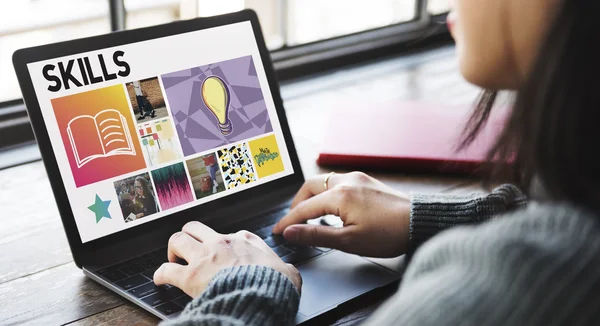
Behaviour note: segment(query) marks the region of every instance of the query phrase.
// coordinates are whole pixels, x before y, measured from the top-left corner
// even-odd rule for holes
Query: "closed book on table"
[[[484,171],[481,164],[485,162],[487,153],[503,128],[507,110],[501,109],[496,110],[479,136],[472,145],[462,151],[457,151],[465,125],[472,111],[470,106],[452,106],[435,103],[412,101],[392,101],[381,104],[358,103],[337,107],[333,111],[320,148],[317,163],[324,167],[338,167],[352,169],[373,169],[394,170],[404,172],[434,172],[464,174],[472,174]]]

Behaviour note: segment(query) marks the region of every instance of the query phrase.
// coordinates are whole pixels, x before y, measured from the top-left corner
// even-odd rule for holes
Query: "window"
[[[8,4],[0,5],[0,7],[9,7],[0,9],[0,90],[0,102],[17,99],[21,97],[20,91],[12,64],[12,55],[15,50],[21,48],[106,33],[110,31],[108,12],[108,2],[103,0],[22,0],[20,1],[12,1]]]
[[[428,12],[432,15],[436,15],[443,14],[447,13],[450,9],[448,0],[428,0]]]
[[[416,16],[416,2],[412,0],[373,0],[369,1],[355,0],[331,0],[327,1],[315,0],[289,0],[287,40],[287,45],[297,45],[382,27],[413,20]]]
[[[125,25],[127,29],[132,29],[167,23],[181,19],[180,10],[180,0],[125,0],[124,5],[126,13],[126,23]]]
[[[19,106],[21,94],[14,71],[11,58],[14,51],[20,48],[107,33],[112,30],[123,28],[132,29],[202,16],[210,16],[250,8],[256,11],[259,17],[267,45],[270,50],[280,79],[319,71],[334,64],[354,63],[364,51],[374,53],[391,45],[415,44],[415,40],[427,39],[440,32],[439,21],[449,9],[448,0],[20,0],[0,3],[0,103],[0,148],[14,145],[15,139],[33,139],[24,108]],[[12,129],[5,128],[7,120]],[[17,133],[22,137],[13,137]]]
[[[125,8],[127,12],[127,28],[143,27],[167,22],[179,19],[217,15],[249,8],[255,10],[259,16],[268,48],[272,50],[296,46],[411,21],[418,18],[421,1],[417,0],[223,0],[219,1],[213,0],[125,0]],[[435,15],[448,12],[448,0],[429,0],[429,12]]]
[[[272,50],[293,47],[369,30],[413,21],[419,17],[419,5],[423,0],[157,0],[123,0],[126,16],[126,28],[137,28],[200,16],[208,16],[231,12],[246,8],[252,8],[258,13],[268,47]],[[13,71],[11,59],[12,53],[19,48],[105,33],[110,31],[110,17],[109,4],[112,0],[21,0],[1,5],[0,16],[0,90],[0,103],[20,97],[20,91]],[[435,15],[448,12],[448,0],[429,0],[427,7],[430,14]]]
[[[219,1],[211,0],[125,0],[124,4],[126,12],[126,26],[128,29],[144,27],[165,23],[181,19],[187,19],[197,17],[203,17],[223,14],[240,10],[247,8],[251,8],[256,11],[260,18],[267,45],[271,49],[276,49],[282,47],[283,43],[283,38],[281,33],[282,15],[282,1],[278,0],[223,0]]]

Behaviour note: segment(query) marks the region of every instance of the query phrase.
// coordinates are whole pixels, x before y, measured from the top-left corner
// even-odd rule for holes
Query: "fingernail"
[[[285,229],[284,233],[284,237],[285,239],[293,242],[297,242],[299,239],[299,232],[298,228],[292,226]]]

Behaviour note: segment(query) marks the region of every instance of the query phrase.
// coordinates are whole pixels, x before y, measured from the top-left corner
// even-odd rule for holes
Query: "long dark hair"
[[[139,182],[141,185],[143,192],[144,197],[153,197],[152,191],[150,190],[149,183],[147,179],[141,176],[137,176],[134,182]],[[136,195],[137,197],[137,192]]]
[[[580,0],[563,0],[528,78],[519,90],[506,126],[488,155],[488,162],[500,162],[491,176],[491,180],[513,182],[529,193],[535,179],[539,180],[547,200],[566,201],[600,211],[600,170],[595,159],[596,141],[600,139],[600,47],[595,35],[600,25],[597,15],[600,11],[600,1]],[[496,92],[486,91],[481,97],[464,133],[462,148],[468,146],[478,135],[488,118],[496,97]],[[515,162],[507,168],[503,163],[510,161]]]

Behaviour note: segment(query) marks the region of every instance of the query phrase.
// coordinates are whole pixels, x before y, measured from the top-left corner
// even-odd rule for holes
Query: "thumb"
[[[289,242],[300,245],[309,246],[316,246],[344,250],[347,245],[347,236],[349,229],[353,226],[338,228],[327,226],[300,224],[292,225],[286,228],[283,233],[284,238]]]

